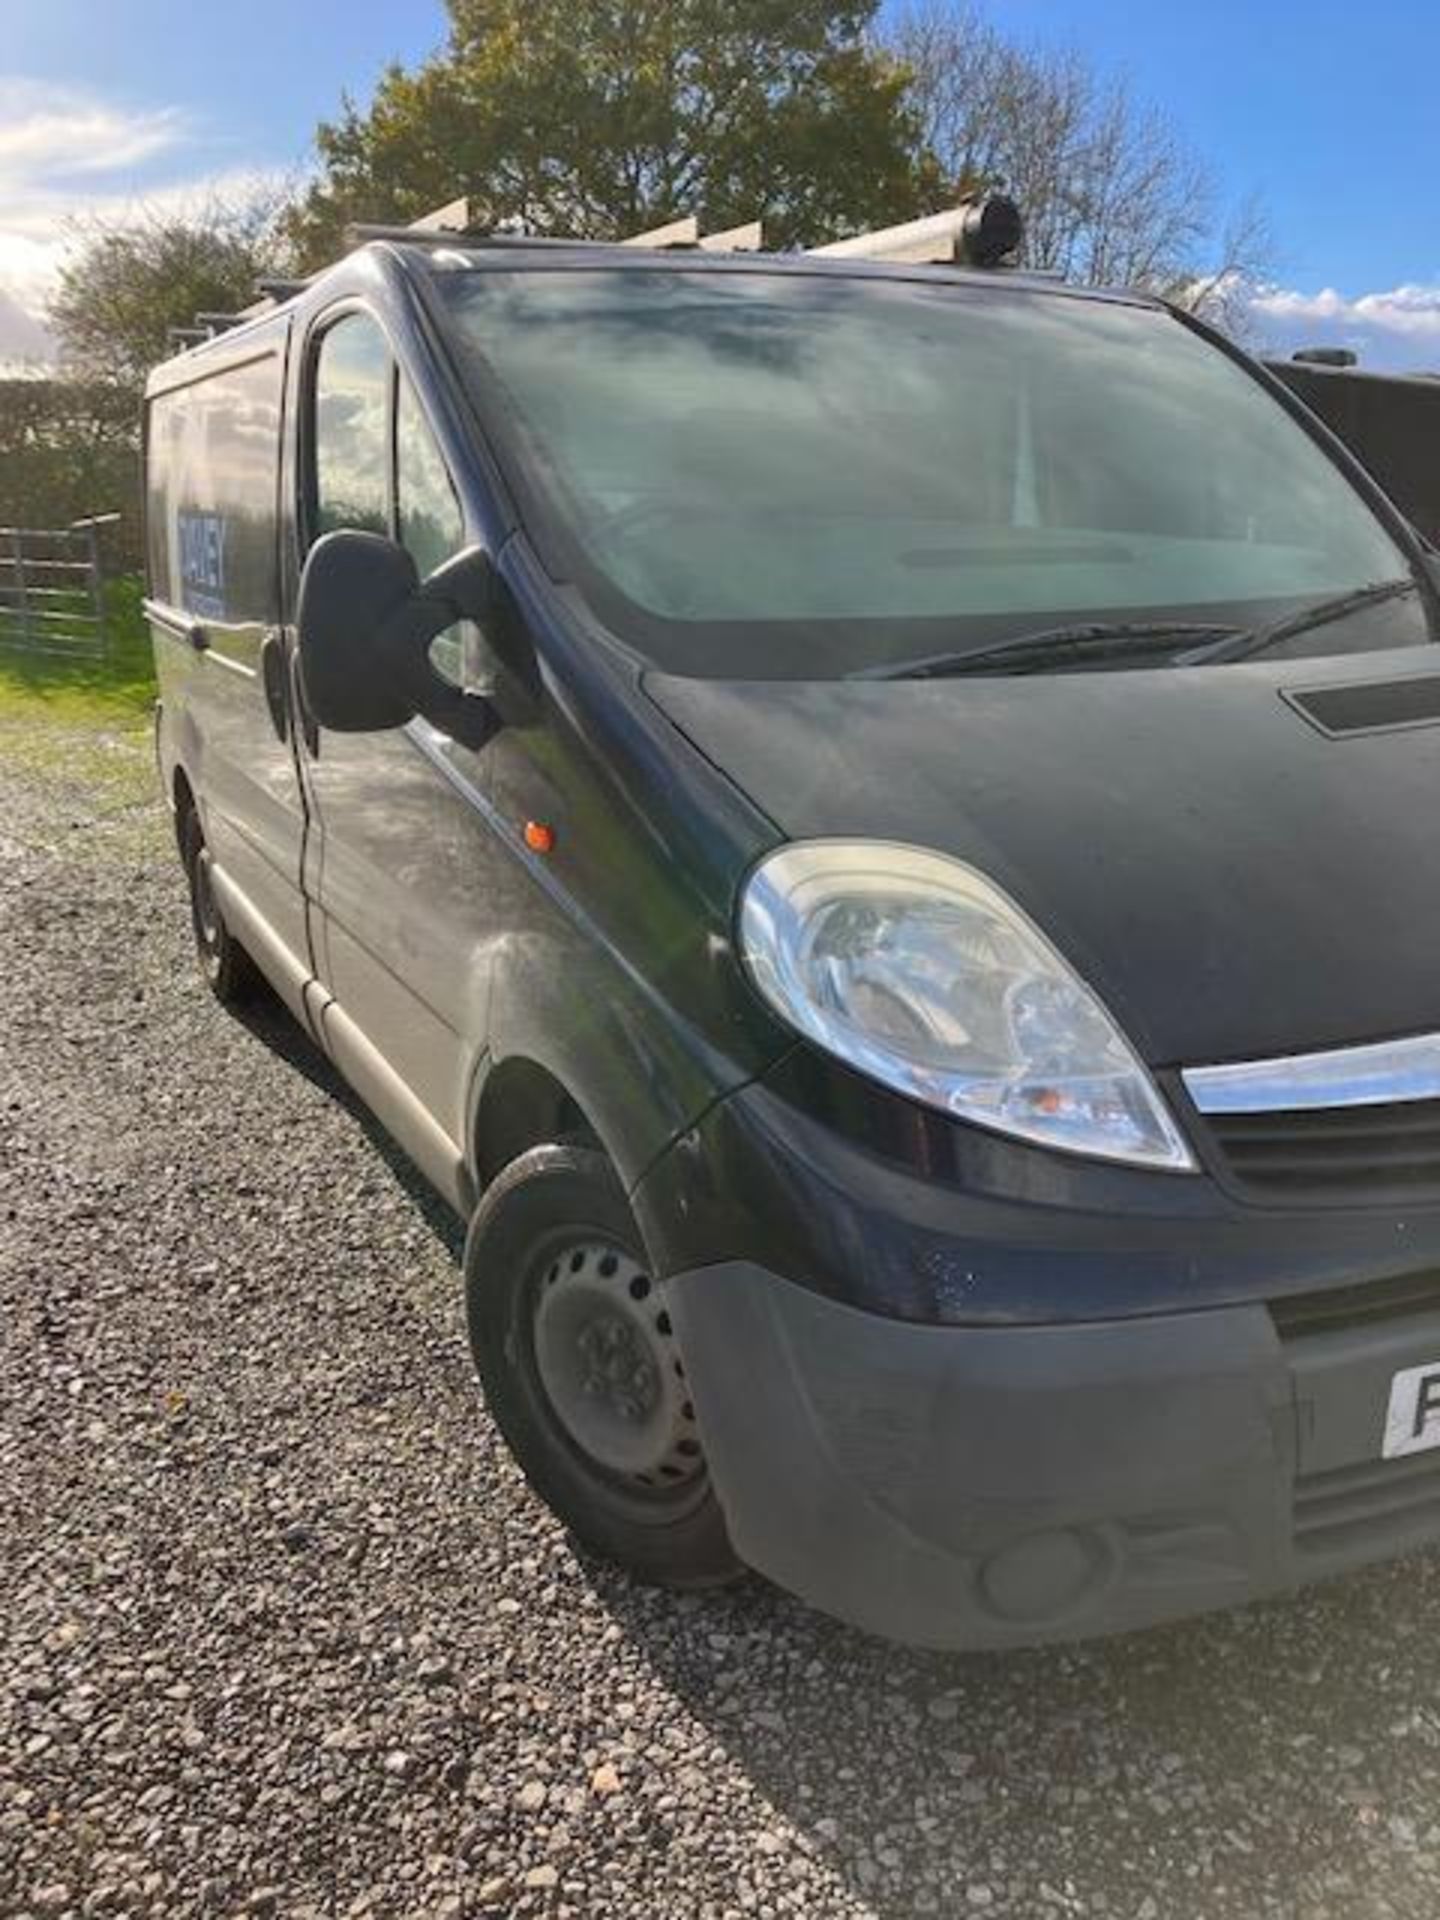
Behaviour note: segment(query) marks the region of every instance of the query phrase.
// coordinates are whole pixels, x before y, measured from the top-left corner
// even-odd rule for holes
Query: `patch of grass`
[[[48,696],[0,685],[0,841],[13,840],[32,849],[64,850],[69,860],[140,865],[170,854],[169,826],[155,767],[150,719],[144,707],[102,691],[69,689]]]
[[[162,833],[150,731],[155,688],[148,629],[141,609],[142,587],[139,577],[121,577],[107,586],[108,646],[103,659],[83,659],[0,648],[0,824],[32,845],[54,845],[82,834],[86,849],[104,848],[127,858],[146,857]]]
[[[0,647],[0,721],[49,718],[74,724],[143,725],[156,693],[149,634],[142,610],[143,584],[138,576],[120,576],[106,584],[107,648],[102,659],[36,653],[10,645]]]

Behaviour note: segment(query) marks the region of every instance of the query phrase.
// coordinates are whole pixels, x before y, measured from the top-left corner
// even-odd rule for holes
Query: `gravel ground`
[[[1202,1917],[1435,1915],[1440,1908],[1440,1717],[1436,1564],[1413,1560],[1283,1604],[1080,1650],[963,1658],[910,1655],[829,1624],[757,1582],[713,1599],[661,1597],[578,1560],[500,1448],[471,1382],[456,1279],[457,1229],[278,1011],[241,1024],[212,1005],[189,966],[182,891],[139,739],[50,734],[43,747],[0,724],[0,1636],[0,1914],[536,1915],[702,1920],[729,1914]]]

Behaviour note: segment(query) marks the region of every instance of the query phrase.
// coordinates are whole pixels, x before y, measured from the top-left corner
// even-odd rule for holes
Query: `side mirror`
[[[412,557],[395,542],[374,533],[341,529],[321,537],[309,552],[301,579],[297,616],[300,670],[306,701],[320,726],[339,732],[369,732],[398,728],[420,713],[469,746],[479,746],[499,729],[500,721],[487,699],[463,693],[436,674],[427,655],[431,640],[459,617],[483,620],[494,598],[494,575],[489,557],[477,547],[459,554],[421,584]]]

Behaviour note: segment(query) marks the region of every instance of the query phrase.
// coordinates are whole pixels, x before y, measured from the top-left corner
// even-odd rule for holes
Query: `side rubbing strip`
[[[1268,1060],[1186,1069],[1181,1074],[1188,1093],[1199,1111],[1209,1114],[1278,1112],[1391,1104],[1440,1099],[1440,1033],[1393,1041]]]

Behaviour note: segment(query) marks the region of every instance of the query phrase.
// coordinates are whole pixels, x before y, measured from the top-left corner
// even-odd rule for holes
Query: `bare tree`
[[[1242,340],[1255,333],[1249,296],[1273,279],[1276,251],[1273,230],[1265,207],[1255,196],[1243,199],[1225,220],[1210,248],[1210,266],[1163,291],[1178,305],[1209,320]]]
[[[911,71],[910,104],[920,120],[925,144],[947,183],[960,192],[1000,187],[1020,202],[1026,221],[1025,264],[1078,281],[1151,288],[1233,326],[1243,314],[1242,289],[1267,263],[1270,234],[1257,203],[1248,203],[1229,222],[1217,223],[1215,190],[1207,170],[1159,113],[1136,101],[1124,79],[1102,74],[1080,51],[1016,44],[966,0],[914,0],[888,27],[887,49]]]

